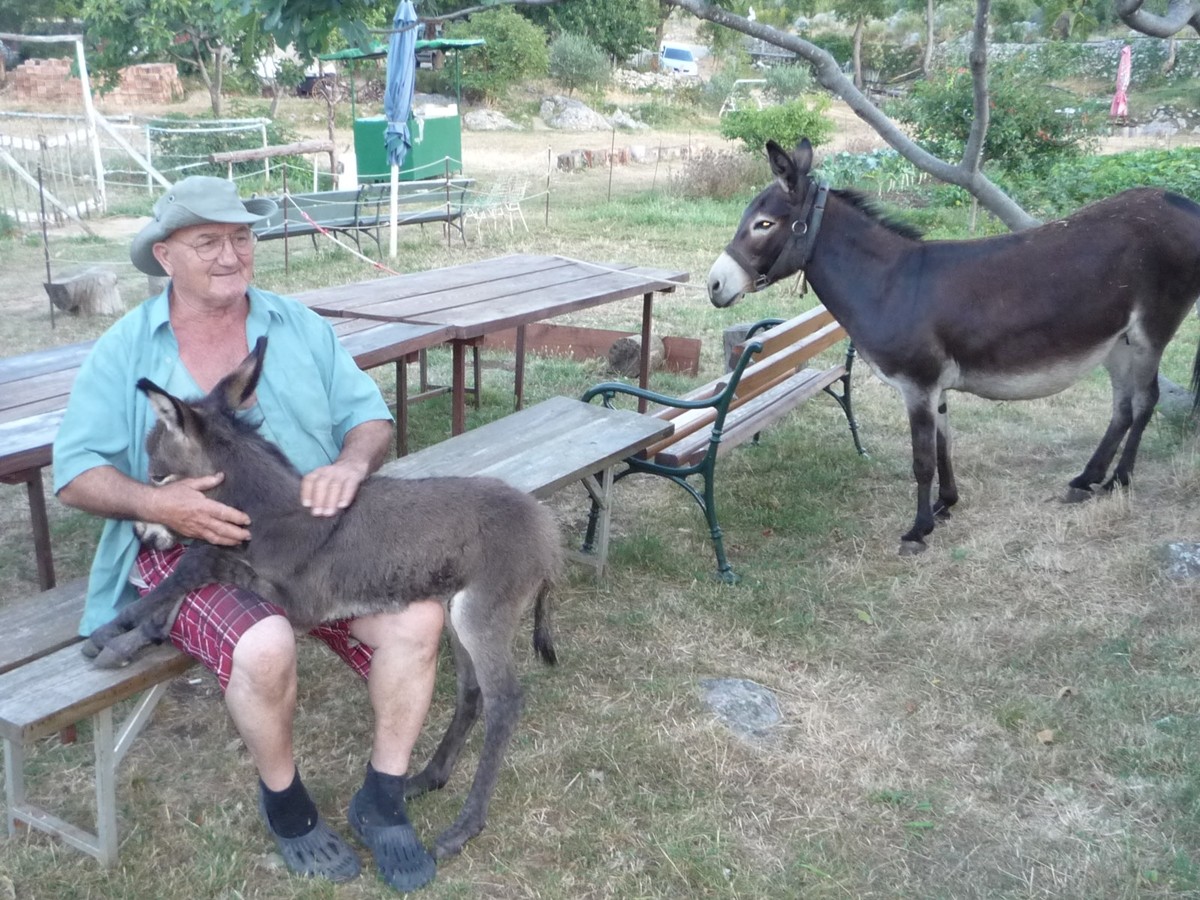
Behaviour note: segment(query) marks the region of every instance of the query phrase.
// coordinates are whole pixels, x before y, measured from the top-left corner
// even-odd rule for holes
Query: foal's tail
[[[553,643],[549,620],[549,597],[552,587],[551,581],[547,580],[542,583],[535,602],[534,617],[533,647],[547,665],[557,664],[557,656]]]

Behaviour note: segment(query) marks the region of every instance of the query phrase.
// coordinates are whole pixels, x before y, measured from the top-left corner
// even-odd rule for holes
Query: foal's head
[[[139,380],[137,387],[146,394],[158,420],[147,437],[150,482],[162,485],[181,478],[198,477],[228,470],[238,460],[256,460],[264,456],[283,458],[279,452],[259,435],[255,426],[238,417],[237,413],[253,395],[261,375],[267,342],[265,337],[259,339],[251,353],[228,375],[221,379],[208,395],[196,401],[185,401],[172,395],[145,378]]]

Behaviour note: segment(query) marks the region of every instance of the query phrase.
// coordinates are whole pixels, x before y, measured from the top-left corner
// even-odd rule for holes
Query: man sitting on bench
[[[133,385],[143,376],[186,398],[206,393],[241,361],[261,335],[272,342],[253,405],[245,411],[303,473],[302,502],[317,516],[329,516],[350,505],[361,482],[383,462],[391,441],[391,415],[372,378],[359,370],[325,321],[296,301],[253,287],[255,238],[249,226],[275,209],[272,200],[241,200],[232,182],[194,175],[177,183],[154,205],[153,218],[132,240],[131,259],[140,272],[171,278],[166,289],[129,312],[100,338],[77,378],[54,448],[55,491],[64,503],[107,518],[93,565],[81,631],[84,635],[112,619],[118,606],[134,597],[131,576],[146,591],[169,573],[181,549],[163,552],[140,547],[131,527],[135,520],[162,523],[181,536],[229,546],[252,539],[254,524],[240,511],[205,497],[222,475],[149,486],[145,437],[155,419],[147,400]],[[171,642],[216,673],[231,716],[260,775],[260,811],[288,867],[297,874],[346,881],[360,873],[356,852],[322,820],[295,767],[292,733],[297,691],[296,636],[279,608],[240,588],[211,584],[187,596],[170,631]],[[374,854],[383,879],[401,892],[416,889],[434,877],[435,865],[407,818],[403,796],[410,755],[431,701],[443,615],[441,603],[421,600],[398,612],[324,624],[313,631],[366,680],[375,715],[375,737],[364,783],[350,803],[349,823]]]

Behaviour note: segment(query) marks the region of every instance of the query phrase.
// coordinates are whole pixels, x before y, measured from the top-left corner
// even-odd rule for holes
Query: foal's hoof
[[[927,551],[927,545],[924,541],[902,540],[900,544],[899,553],[900,556],[914,556]]]
[[[96,668],[103,669],[115,669],[122,668],[128,665],[131,661],[130,657],[124,655],[110,646],[103,649],[93,660],[93,664]]]
[[[1096,495],[1092,490],[1088,489],[1069,486],[1063,498],[1063,503],[1079,503],[1089,501],[1095,499]]]

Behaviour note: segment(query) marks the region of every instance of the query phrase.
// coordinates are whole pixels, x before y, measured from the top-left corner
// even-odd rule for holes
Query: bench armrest
[[[625,394],[676,409],[700,409],[712,407],[723,409],[733,395],[745,369],[749,364],[753,356],[762,351],[762,344],[755,341],[746,344],[743,353],[725,382],[718,382],[713,393],[698,399],[675,397],[621,382],[606,382],[593,386],[580,397],[583,402],[589,402],[597,397],[601,397],[604,406],[612,408],[616,394]]]
[[[747,340],[757,333],[767,330],[783,323],[788,320],[776,317],[762,319],[750,326],[743,340]]]

